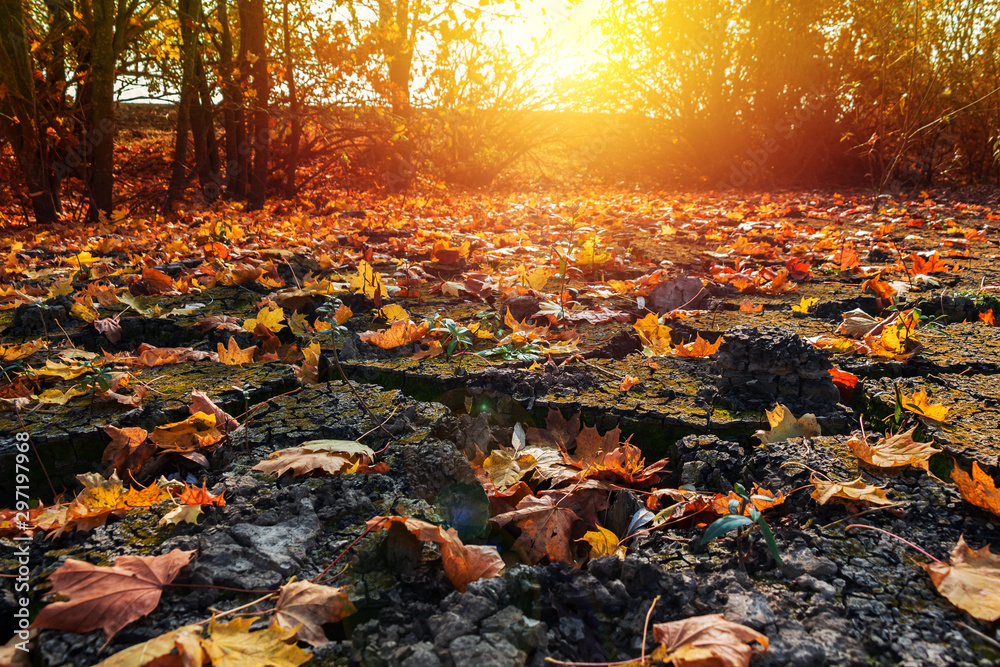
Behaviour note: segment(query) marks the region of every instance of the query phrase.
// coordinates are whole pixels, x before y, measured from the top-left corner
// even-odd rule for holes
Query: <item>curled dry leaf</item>
[[[780,404],[773,409],[765,411],[772,430],[766,432],[760,429],[754,434],[762,444],[767,444],[781,442],[791,438],[817,436],[821,435],[821,429],[814,414],[808,413],[797,419],[788,408]]]
[[[336,623],[357,611],[342,587],[333,587],[316,584],[306,581],[295,581],[280,588],[280,594],[276,604],[275,621],[280,627],[296,630],[296,638],[315,647],[324,646],[328,641],[321,626],[327,623]]]
[[[868,445],[866,440],[854,437],[848,440],[847,444],[858,458],[870,465],[882,468],[891,468],[905,466],[913,466],[928,470],[928,460],[936,453],[942,451],[927,443],[915,442],[912,438],[916,426],[905,432],[881,439],[873,446]]]
[[[162,449],[177,452],[188,452],[212,446],[223,438],[223,434],[216,428],[216,418],[215,414],[198,411],[185,420],[156,427],[149,437],[152,442]]]
[[[822,505],[833,499],[852,501],[865,501],[878,505],[889,505],[894,504],[887,497],[887,490],[863,482],[861,477],[850,482],[835,482],[822,480],[813,473],[810,477],[810,482],[816,487],[811,495],[818,503]]]
[[[162,665],[185,664],[199,665],[202,657],[202,651],[200,645],[201,625],[192,624],[165,633],[147,641],[118,652],[93,667],[142,667],[163,658]],[[178,653],[176,661],[168,662],[170,654],[176,649]],[[184,657],[188,658],[189,663],[184,662]]]
[[[505,565],[497,550],[491,546],[466,545],[461,542],[455,529],[451,527],[446,531],[439,526],[413,518],[397,516],[372,517],[365,526],[372,530],[387,528],[393,524],[400,524],[420,541],[437,543],[440,547],[445,574],[460,593],[464,593],[468,584],[479,579],[497,577]]]
[[[429,322],[425,321],[418,325],[409,320],[396,320],[391,323],[389,329],[365,332],[358,334],[361,340],[385,349],[390,349],[414,342],[426,337],[429,331]]]
[[[296,476],[317,472],[321,472],[332,475],[347,472],[381,471],[381,469],[368,469],[375,455],[372,449],[354,441],[332,440],[317,440],[304,443],[299,447],[283,449],[273,453],[270,458],[257,464],[253,469],[279,476],[290,471]]]
[[[973,462],[971,476],[956,465],[951,472],[952,481],[956,484],[963,499],[972,504],[1000,516],[1000,492],[997,488],[994,481],[977,463]]]
[[[938,591],[956,606],[964,610],[976,618],[991,621],[1000,620],[1000,558],[990,552],[988,545],[978,549],[969,549],[962,535],[951,553],[950,563],[934,562],[919,565],[927,572]]]
[[[753,654],[749,643],[756,641],[766,650],[770,643],[766,636],[746,626],[728,621],[722,614],[709,614],[667,623],[653,624],[654,639],[664,646],[674,667],[747,667]]]
[[[189,411],[193,416],[199,412],[214,415],[215,417],[217,428],[225,433],[234,433],[240,430],[242,426],[237,420],[219,407],[211,400],[205,392],[196,389],[191,391],[191,403],[189,407]]]
[[[160,556],[119,556],[112,567],[97,566],[70,558],[49,577],[53,585],[52,593],[68,597],[69,601],[53,602],[43,608],[32,626],[80,633],[102,628],[108,639],[112,638],[120,629],[151,612],[157,606],[164,586],[174,580],[182,568],[189,563],[196,552],[176,549]]]

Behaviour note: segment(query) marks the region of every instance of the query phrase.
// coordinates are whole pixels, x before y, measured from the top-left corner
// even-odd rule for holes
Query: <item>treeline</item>
[[[995,0],[816,0],[808,2],[779,2],[775,0],[613,0],[606,4],[602,28],[608,37],[606,58],[588,82],[587,108],[616,115],[604,125],[615,139],[594,159],[610,172],[717,188],[823,183],[866,184],[880,190],[890,186],[922,187],[944,179],[952,183],[1000,182],[1000,4]]]
[[[598,64],[567,81],[555,79],[544,45],[529,55],[512,48],[497,34],[513,4],[487,0],[335,0],[320,4],[302,0],[0,0],[0,124],[6,146],[37,222],[53,222],[63,215],[65,183],[84,198],[90,219],[112,216],[116,203],[114,155],[118,132],[117,96],[139,92],[177,102],[171,166],[155,202],[166,210],[183,196],[244,200],[249,210],[262,207],[267,197],[294,197],[299,188],[332,173],[393,189],[405,188],[417,174],[467,186],[487,185],[513,166],[527,164],[547,176],[647,182],[717,189],[829,183],[886,187],[902,184],[1000,182],[1000,0],[819,0],[799,3],[753,0],[610,0],[595,27],[606,39]]]

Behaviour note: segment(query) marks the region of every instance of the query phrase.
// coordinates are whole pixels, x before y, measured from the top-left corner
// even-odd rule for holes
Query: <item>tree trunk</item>
[[[286,83],[289,94],[289,107],[291,118],[291,124],[289,142],[289,150],[285,170],[285,190],[284,195],[286,199],[293,199],[296,194],[296,187],[295,180],[299,157],[299,148],[301,133],[301,122],[298,97],[294,73],[294,61],[291,50],[291,41],[289,19],[289,0],[284,0],[283,7],[283,31]]]
[[[7,90],[0,100],[0,125],[10,143],[27,186],[36,224],[57,222],[60,211],[57,182],[48,163],[48,149],[39,113],[37,96],[22,7],[20,0],[0,0],[0,33],[6,37],[0,41],[0,82]]]
[[[177,113],[177,124],[171,176],[163,206],[166,211],[170,210],[173,204],[185,189],[187,178],[187,160],[188,138],[192,124],[192,107],[196,93],[194,85],[194,72],[197,49],[194,36],[195,24],[192,14],[193,5],[199,0],[179,0],[177,10],[181,36],[181,63],[182,69],[181,92]],[[195,130],[195,149],[197,155],[198,134]]]
[[[114,0],[93,0],[93,32],[91,36],[91,67],[92,97],[88,121],[88,141],[91,145],[91,167],[89,176],[90,218],[96,221],[101,211],[110,219],[112,211],[113,181],[113,154],[115,129],[114,108],[114,91],[116,56],[114,45],[115,36],[116,8]]]
[[[263,0],[246,0],[246,21],[241,41],[241,48],[245,41],[247,51],[254,57],[251,69],[254,98],[252,110],[252,127],[253,165],[249,183],[248,210],[261,210],[266,199],[266,189],[269,164],[269,145],[270,141],[269,124],[270,119],[268,108],[270,85],[267,69],[267,60],[265,30],[265,17]]]

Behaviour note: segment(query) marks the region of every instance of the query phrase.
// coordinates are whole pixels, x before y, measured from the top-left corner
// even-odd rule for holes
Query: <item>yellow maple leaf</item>
[[[296,629],[285,629],[274,623],[264,630],[251,632],[250,627],[257,618],[239,618],[225,624],[217,622],[214,618],[209,623],[209,637],[201,639],[201,645],[214,667],[296,667],[310,660],[312,656],[295,645],[287,643],[296,633]]]
[[[944,421],[946,415],[950,409],[940,404],[931,404],[926,391],[921,390],[909,397],[899,391],[900,407],[922,417],[935,421]]]
[[[23,344],[6,347],[0,346],[0,360],[6,362],[15,361],[26,357],[48,346],[47,340],[43,339],[37,339]]]
[[[243,327],[246,331],[253,332],[258,324],[262,325],[274,333],[281,331],[286,325],[282,323],[285,318],[283,310],[279,308],[272,309],[266,305],[257,313],[254,319],[248,319],[244,322]]]
[[[381,280],[380,276],[367,261],[361,260],[358,264],[358,273],[350,278],[350,289],[355,292],[360,292],[370,299],[374,300],[376,293],[380,293],[382,297],[388,297],[388,292]]]
[[[576,541],[587,542],[590,546],[589,558],[593,559],[603,556],[617,555],[620,559],[625,557],[626,548],[620,545],[618,537],[611,531],[601,526],[597,526],[597,530],[586,532],[583,537]]]
[[[802,313],[808,313],[811,307],[815,305],[819,300],[818,298],[802,297],[799,304],[792,306],[792,311]]]
[[[231,336],[228,342],[228,346],[224,347],[221,343],[217,343],[217,349],[220,362],[226,365],[241,365],[245,363],[252,363],[256,347],[252,346],[245,349],[241,349],[236,341],[235,336]]]
[[[388,304],[377,310],[378,316],[388,323],[398,320],[408,320],[409,316],[405,309],[401,306],[397,304]]]
[[[395,320],[388,329],[384,330],[363,332],[359,334],[360,339],[384,349],[388,349],[401,346],[424,338],[429,332],[429,321],[425,321],[418,325],[409,320]]]
[[[644,317],[638,320],[633,326],[645,348],[644,353],[648,352],[647,356],[664,356],[670,354],[673,348],[671,340],[671,328],[660,323],[658,315],[651,312]]]
[[[193,451],[197,449],[211,446],[222,439],[223,435],[216,427],[216,415],[202,412],[197,412],[185,420],[156,427],[153,432],[149,435],[149,439],[160,448],[175,451]]]
[[[782,442],[791,438],[821,435],[820,427],[814,414],[808,413],[797,419],[787,407],[779,404],[774,409],[765,411],[771,428],[769,432],[758,430],[754,435],[763,444]]]

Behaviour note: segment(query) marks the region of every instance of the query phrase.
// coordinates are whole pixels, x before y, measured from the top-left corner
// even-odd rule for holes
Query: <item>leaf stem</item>
[[[922,548],[911,542],[895,534],[880,528],[868,525],[860,524],[851,524],[845,527],[845,531],[846,531],[852,528],[864,528],[876,531],[887,535],[896,539],[928,557],[935,562],[939,563],[943,562]]]

